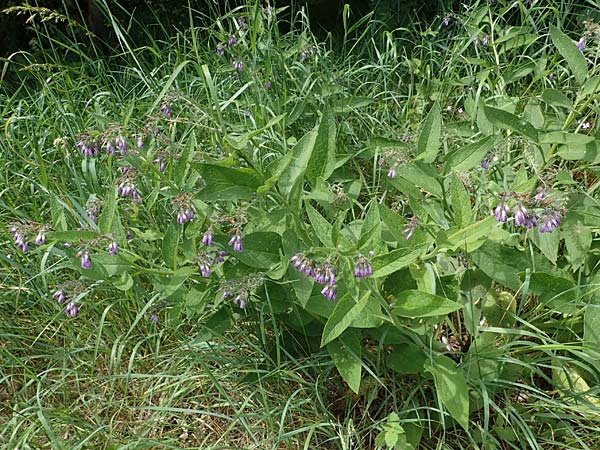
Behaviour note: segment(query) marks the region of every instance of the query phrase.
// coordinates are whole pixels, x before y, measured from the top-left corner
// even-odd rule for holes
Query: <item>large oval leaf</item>
[[[462,305],[446,298],[421,291],[415,290],[407,290],[398,294],[396,304],[392,313],[402,317],[409,317],[413,318],[420,317],[426,317],[444,315],[462,308]]]

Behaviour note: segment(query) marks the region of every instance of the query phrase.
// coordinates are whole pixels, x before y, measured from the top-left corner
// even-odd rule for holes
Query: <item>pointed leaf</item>
[[[312,154],[306,169],[306,177],[313,185],[320,176],[325,180],[329,178],[335,169],[336,161],[335,149],[336,129],[336,125],[334,116],[330,109],[326,108],[319,124]]]
[[[459,228],[463,228],[467,226],[471,223],[471,202],[470,197],[463,183],[455,173],[451,180],[451,201],[454,212],[455,222]]]
[[[176,269],[177,261],[178,245],[182,227],[174,218],[168,227],[162,242],[162,253],[164,261],[168,268],[174,270]]]
[[[413,318],[428,317],[444,315],[461,309],[462,305],[446,298],[421,291],[415,290],[408,290],[398,293],[396,303],[393,309],[393,313],[399,316]]]
[[[305,205],[306,211],[313,229],[317,237],[322,244],[327,247],[334,247],[332,237],[332,226],[316,209],[312,207],[308,201],[305,201]]]
[[[522,135],[530,139],[535,142],[538,142],[538,131],[530,123],[523,119],[519,119],[516,115],[506,111],[488,106],[484,106],[484,110],[487,118],[496,126],[501,128],[505,128]]]
[[[362,312],[366,304],[370,298],[370,293],[366,292],[356,301],[349,292],[339,300],[333,312],[325,325],[322,336],[321,348],[342,334]]]
[[[550,36],[553,43],[559,52],[563,57],[571,69],[576,80],[579,85],[583,85],[588,75],[588,69],[587,62],[582,53],[571,39],[554,25],[550,25]]]
[[[299,140],[291,151],[290,158],[288,163],[281,173],[278,180],[278,186],[281,193],[288,199],[296,183],[300,181],[305,174],[307,166],[312,154],[316,140],[317,134],[317,130],[312,130],[306,134]]]
[[[425,363],[425,370],[433,376],[438,397],[451,415],[464,429],[468,431],[469,407],[469,398],[467,386],[464,374],[462,370],[458,368],[453,360],[446,356],[439,356]]]
[[[422,129],[417,145],[417,158],[427,163],[431,163],[435,161],[439,152],[442,122],[440,108],[438,104],[436,103],[429,112]]]
[[[349,329],[336,339],[327,345],[327,349],[338,371],[354,393],[358,394],[361,381],[362,364],[360,359],[361,353],[361,349],[360,334],[357,330]]]

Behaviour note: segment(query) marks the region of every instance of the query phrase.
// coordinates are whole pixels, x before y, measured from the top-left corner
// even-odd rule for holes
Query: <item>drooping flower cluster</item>
[[[506,223],[511,216],[514,220],[515,226],[531,229],[537,227],[540,233],[549,233],[560,226],[561,220],[566,212],[560,201],[552,198],[543,190],[539,189],[533,197],[529,197],[529,193],[503,192],[499,194],[499,202],[493,212],[497,222]]]
[[[327,299],[334,301],[337,299],[336,272],[336,267],[328,260],[327,260],[321,264],[307,257],[302,253],[296,253],[290,260],[294,267],[306,276],[314,279],[317,283],[325,285],[321,292]]]
[[[600,38],[600,26],[593,21],[593,19],[583,20],[583,22],[585,29],[581,37],[578,41],[576,45],[578,49],[583,52],[587,45],[588,41],[595,36]]]
[[[236,232],[231,238],[228,242],[228,245],[233,247],[233,250],[237,252],[242,252],[243,250],[243,239],[240,230],[236,230]]]
[[[368,258],[363,255],[359,255],[359,256],[355,265],[354,274],[355,278],[365,278],[371,276],[373,273],[373,268]]]
[[[127,197],[131,196],[132,199],[137,201],[141,199],[135,183],[135,180],[138,174],[138,170],[132,166],[126,166],[122,168],[122,176],[117,179],[118,186],[118,190],[119,194],[123,197]]]
[[[71,317],[76,317],[80,311],[77,302],[78,297],[86,290],[88,286],[80,281],[70,281],[58,286],[52,295],[52,298],[60,304],[68,303],[65,308],[65,313]]]
[[[201,276],[205,278],[209,278],[211,274],[211,270],[214,265],[223,263],[225,261],[224,257],[229,253],[224,250],[214,250],[210,251],[199,249],[195,262],[199,265]]]
[[[79,248],[78,252],[76,253],[76,257],[80,259],[80,264],[81,268],[88,270],[92,268],[92,261],[90,253],[94,249],[100,248],[103,244],[104,246],[108,240],[107,251],[110,256],[116,256],[120,250],[117,242],[109,236],[99,236],[99,237],[83,244]]]
[[[411,239],[415,231],[421,223],[420,219],[416,216],[413,216],[407,223],[405,228],[401,233],[406,236],[405,238],[407,241]]]
[[[30,250],[28,240],[35,236],[34,241],[35,245],[44,245],[46,242],[46,233],[49,227],[48,225],[38,223],[30,221],[28,222],[16,222],[9,224],[8,229],[12,235],[15,246],[25,253]]]
[[[227,244],[232,247],[235,252],[242,252],[244,248],[243,243],[242,227],[247,223],[247,210],[251,204],[248,203],[243,203],[234,210],[231,214],[223,212],[214,220],[223,224],[227,228],[229,229],[228,234],[232,234],[232,235]],[[211,236],[205,236],[208,241],[212,242],[212,230],[209,229]]]
[[[177,222],[182,225],[195,219],[196,213],[196,207],[194,206],[192,193],[187,192],[180,193],[173,201],[174,209],[177,213]]]
[[[118,153],[123,156],[127,153],[128,147],[127,139],[123,136],[122,127],[115,125],[110,125],[104,133],[100,133],[96,131],[87,131],[77,135],[76,147],[80,150],[81,154],[88,157],[92,157],[100,155],[100,149],[104,147],[106,154],[116,155]]]
[[[173,112],[173,110],[170,104],[170,102],[166,101],[161,104],[160,111],[163,114],[167,117],[169,118],[172,116]]]
[[[96,156],[100,154],[100,150],[101,144],[97,137],[93,137],[88,133],[83,133],[78,136],[79,139],[75,145],[80,150],[81,154],[85,156],[90,157]]]
[[[222,299],[233,298],[233,303],[237,305],[240,309],[244,309],[249,298],[257,289],[263,285],[264,281],[264,274],[260,273],[255,273],[240,279],[230,280],[223,283],[220,288]]]
[[[95,223],[97,223],[99,217],[102,210],[103,201],[99,199],[95,196],[91,196],[86,204],[86,214],[89,218],[91,220]]]
[[[399,147],[389,149],[384,152],[378,162],[380,167],[387,167],[387,177],[393,179],[397,177],[397,171],[398,167],[404,164],[409,161],[410,157],[408,149]]]

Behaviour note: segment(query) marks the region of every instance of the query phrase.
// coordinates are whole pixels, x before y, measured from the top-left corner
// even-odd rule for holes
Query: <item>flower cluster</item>
[[[226,260],[224,258],[228,253],[227,251],[221,250],[208,251],[204,250],[199,250],[195,261],[199,266],[201,276],[205,278],[209,278],[211,274],[211,269],[213,265],[222,263]]]
[[[35,234],[34,243],[37,245],[42,245],[46,243],[46,232],[49,226],[33,222],[29,222],[25,223],[21,222],[10,223],[8,230],[12,234],[14,245],[23,252],[29,252],[28,235],[31,239]]]
[[[589,40],[595,36],[600,38],[600,27],[598,24],[594,23],[593,19],[583,20],[583,22],[585,29],[581,37],[578,41],[576,45],[579,50],[582,51],[586,48],[588,40]]]
[[[228,242],[228,245],[233,247],[233,250],[237,252],[242,252],[243,250],[243,239],[240,231],[238,229],[235,234],[231,238]]]
[[[227,213],[221,213],[216,219],[216,221],[221,223],[230,229],[229,233],[233,236],[228,240],[228,245],[232,247],[235,252],[243,252],[243,243],[242,228],[247,222],[247,210],[250,205],[248,203],[244,203],[236,208],[231,214]],[[205,238],[212,243],[212,231],[209,229],[211,236]]]
[[[559,202],[550,198],[546,192],[540,189],[531,199],[527,193],[503,192],[499,194],[499,202],[493,212],[497,222],[506,223],[511,216],[514,218],[514,224],[518,227],[525,227],[529,229],[537,227],[540,233],[549,233],[560,226],[561,220],[566,211]]]
[[[405,228],[401,233],[406,236],[405,239],[409,241],[412,237],[415,231],[421,223],[420,219],[416,216],[413,216],[407,223]]]
[[[359,255],[359,256],[355,265],[354,274],[355,278],[365,278],[371,276],[373,273],[373,268],[368,258],[363,255]]]
[[[233,298],[233,303],[239,306],[240,309],[244,309],[250,295],[263,285],[264,281],[264,274],[256,273],[247,276],[243,278],[227,281],[221,285],[220,290],[222,293],[222,299]]]
[[[86,203],[86,214],[89,218],[91,220],[95,223],[97,223],[99,217],[102,210],[103,201],[92,195]]]
[[[316,260],[312,260],[301,253],[296,253],[290,260],[294,267],[308,277],[313,278],[317,283],[325,285],[321,292],[327,299],[334,301],[337,299],[336,274],[336,267],[328,260],[321,264],[318,264]]]
[[[76,257],[80,258],[80,264],[81,268],[88,270],[92,268],[92,262],[90,252],[92,249],[100,247],[104,243],[108,240],[107,251],[110,256],[116,256],[119,251],[119,247],[116,241],[111,238],[107,236],[101,236],[84,244],[79,250],[76,254]]]
[[[80,281],[70,281],[57,287],[51,297],[60,304],[68,303],[65,308],[65,312],[68,316],[73,317],[77,316],[80,311],[77,302],[77,298],[86,290],[88,286]]]
[[[117,179],[118,187],[118,192],[122,197],[126,197],[131,196],[132,199],[137,201],[141,199],[135,183],[135,179],[138,174],[138,170],[131,166],[122,167],[122,176]]]
[[[175,211],[177,211],[177,222],[182,225],[193,220],[196,215],[196,209],[193,203],[193,197],[191,193],[185,192],[179,194],[173,201]]]
[[[123,156],[127,153],[128,147],[127,140],[123,137],[121,127],[115,125],[111,125],[106,132],[101,135],[97,132],[88,131],[80,134],[77,137],[76,147],[80,150],[81,154],[88,157],[99,156],[101,147],[105,149],[106,154],[116,155],[118,151]]]
[[[397,167],[409,161],[410,157],[407,149],[402,148],[398,147],[399,148],[391,148],[384,152],[378,162],[379,166],[387,166],[387,177],[392,179],[397,177]]]
[[[89,133],[83,133],[78,136],[78,140],[79,139],[75,145],[80,151],[82,155],[89,157],[96,156],[100,154],[100,150],[101,144],[98,139],[98,138],[93,136]]]

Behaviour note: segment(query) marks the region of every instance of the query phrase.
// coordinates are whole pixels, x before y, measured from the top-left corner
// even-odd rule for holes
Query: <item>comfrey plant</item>
[[[525,103],[466,88],[447,100],[442,93],[420,96],[412,120],[422,122],[413,140],[392,125],[379,131],[354,122],[353,108],[339,107],[353,101],[342,89],[324,89],[317,75],[332,65],[331,55],[302,36],[275,59],[265,34],[273,19],[257,13],[245,27],[232,20],[212,42],[221,42],[202,71],[207,93],[232,100],[199,109],[184,93],[156,100],[156,111],[136,124],[86,131],[75,138],[74,157],[95,170],[80,187],[85,195],[54,193],[74,209],[61,215],[53,208],[51,227],[17,221],[8,225],[12,241],[22,251],[30,250],[34,242],[57,263],[51,275],[63,280],[49,295],[70,316],[81,314],[83,294],[100,286],[156,301],[146,309],[153,328],[195,315],[228,324],[243,315],[251,322],[268,311],[313,348],[325,349],[350,389],[359,394],[364,367],[381,367],[424,379],[438,388],[440,403],[462,427],[475,407],[467,387],[487,390],[486,399],[496,395],[488,380],[502,379],[504,366],[486,366],[486,374],[475,368],[487,356],[479,350],[495,351],[514,337],[502,331],[520,324],[511,320],[518,311],[536,307],[541,316],[579,317],[572,329],[581,328],[583,302],[564,293],[576,292],[587,300],[592,295],[581,287],[597,284],[592,274],[597,261],[590,256],[599,208],[590,198],[596,188],[573,186],[589,179],[590,149],[598,140],[576,118],[594,122],[586,88],[573,108],[553,91]],[[490,32],[486,50],[482,33],[477,50],[483,58],[492,57],[502,42]],[[380,114],[381,104],[365,103],[361,115]],[[281,89],[289,100],[284,109],[273,98]],[[371,365],[375,340],[384,355]],[[565,37],[552,29],[551,36],[564,50]],[[444,33],[458,29],[454,15]],[[581,64],[566,64],[581,69],[582,86],[587,77]],[[257,45],[249,45],[249,32],[256,32]],[[315,91],[299,89],[316,81]],[[354,134],[367,128],[368,136]],[[584,57],[569,40],[578,57]]]

